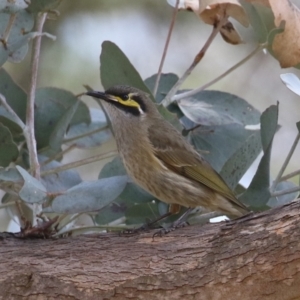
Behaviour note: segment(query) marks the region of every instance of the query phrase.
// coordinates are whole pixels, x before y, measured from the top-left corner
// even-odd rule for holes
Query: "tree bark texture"
[[[231,222],[225,222],[201,226],[190,226],[174,231],[163,237],[152,238],[153,232],[129,236],[120,236],[114,233],[81,236],[52,240],[24,240],[12,238],[0,238],[0,299],[151,299],[210,299],[215,300],[222,299],[248,299],[285,300],[300,299],[300,201],[278,208]]]

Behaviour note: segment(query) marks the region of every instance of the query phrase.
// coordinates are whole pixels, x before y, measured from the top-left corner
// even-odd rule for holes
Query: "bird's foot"
[[[145,224],[137,228],[127,229],[120,232],[120,234],[121,236],[126,235],[132,235],[147,231],[149,231],[151,228],[151,224]]]
[[[172,225],[168,227],[162,228],[154,233],[153,236],[154,239],[157,236],[161,237],[179,228],[182,228],[190,225],[189,223],[185,221],[181,222],[177,222],[175,221]]]

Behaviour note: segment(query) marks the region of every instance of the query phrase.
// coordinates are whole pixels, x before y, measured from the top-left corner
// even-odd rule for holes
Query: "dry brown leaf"
[[[279,61],[282,68],[292,67],[300,63],[300,12],[298,8],[288,0],[269,0],[271,7],[275,17],[275,25],[280,26],[281,22],[285,20],[285,27],[284,32],[276,35],[273,42],[272,48],[276,57]]]
[[[240,36],[236,30],[235,29],[232,23],[228,21],[225,25],[221,27],[220,32],[220,33],[225,41],[231,44],[235,45],[243,43],[243,42]]]
[[[225,12],[226,15],[231,17],[235,19],[244,26],[247,27],[249,24],[248,18],[244,10],[240,4],[237,0],[199,0],[199,16],[205,23],[215,25],[220,18],[220,14]]]

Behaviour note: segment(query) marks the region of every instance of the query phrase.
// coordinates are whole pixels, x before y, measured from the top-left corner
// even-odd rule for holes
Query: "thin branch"
[[[4,45],[4,48],[8,47],[7,46],[7,42],[9,35],[10,32],[15,21],[16,17],[16,13],[12,14],[10,14],[10,16],[8,24],[3,34],[3,35],[2,39],[1,39]]]
[[[264,49],[266,45],[264,44],[260,44],[262,45],[258,45],[258,47],[243,59],[225,72],[211,81],[200,87],[196,89],[182,93],[173,96],[172,101],[176,101],[184,98],[192,96],[205,89],[219,81],[242,65],[250,59],[260,51]]]
[[[164,63],[168,48],[172,32],[173,32],[173,30],[176,18],[178,12],[179,0],[177,0],[173,12],[173,14],[167,37],[161,60],[159,67],[158,72],[156,79],[155,85],[153,91],[153,95],[155,98],[158,89],[159,83],[161,76],[161,74]]]
[[[104,159],[112,157],[116,155],[117,155],[118,152],[116,151],[110,151],[112,152],[100,154],[89,158],[80,160],[75,162],[70,163],[45,171],[44,170],[41,174],[41,176],[44,176],[57,173],[70,169],[78,167],[91,163]]]
[[[292,172],[286,175],[281,177],[279,181],[280,182],[285,181],[298,175],[300,175],[300,170],[299,170]]]
[[[271,197],[276,197],[292,193],[298,192],[300,191],[300,187],[298,186],[296,187],[295,187],[288,189],[284,190],[271,193]]]
[[[173,96],[174,96],[179,88],[186,79],[191,73],[196,66],[201,61],[212,42],[219,32],[221,28],[227,21],[227,16],[223,15],[219,21],[217,25],[218,26],[213,27],[211,34],[206,42],[200,51],[196,56],[194,59],[193,63],[191,65],[177,82],[172,88],[162,102],[163,106],[168,106],[172,101]]]
[[[38,69],[40,53],[41,43],[41,37],[43,26],[47,17],[47,13],[38,13],[36,20],[35,31],[40,34],[33,40],[32,53],[31,64],[30,85],[28,97],[27,102],[26,117],[26,121],[25,136],[29,153],[29,157],[30,167],[32,174],[35,178],[40,179],[40,168],[37,155],[36,142],[34,128],[34,110],[35,96],[37,83]],[[36,212],[37,214],[40,212]]]
[[[293,154],[300,139],[300,133],[298,133],[285,160],[278,174],[271,187],[271,192],[274,192],[278,183],[278,182],[282,181],[280,180],[291,158]]]
[[[42,166],[44,166],[55,160],[59,159],[60,158],[64,155],[69,152],[75,148],[76,148],[76,144],[73,144],[71,145],[64,150],[59,152],[52,156],[48,158],[48,159],[41,163]]]
[[[85,137],[92,135],[96,133],[98,133],[107,129],[109,129],[109,127],[110,126],[106,125],[105,126],[94,130],[71,138],[65,139],[64,138],[63,143],[67,143],[72,142]]]

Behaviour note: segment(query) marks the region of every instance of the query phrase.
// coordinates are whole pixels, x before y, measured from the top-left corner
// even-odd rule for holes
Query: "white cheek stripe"
[[[140,105],[138,108],[141,115],[145,114],[144,113],[144,112],[140,107]]]

